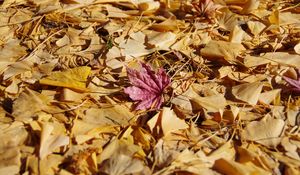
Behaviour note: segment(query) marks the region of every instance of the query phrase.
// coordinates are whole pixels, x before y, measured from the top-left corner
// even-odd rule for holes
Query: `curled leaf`
[[[127,68],[127,71],[128,77],[132,86],[125,88],[124,92],[129,95],[130,98],[135,101],[139,101],[139,102],[136,107],[137,110],[142,109],[147,109],[152,108],[156,109],[160,108],[161,105],[163,101],[163,92],[165,89],[170,83],[170,79],[167,75],[163,68],[160,68],[156,73],[151,67],[151,66],[144,63],[140,63],[141,65],[141,69],[140,71],[129,68]]]

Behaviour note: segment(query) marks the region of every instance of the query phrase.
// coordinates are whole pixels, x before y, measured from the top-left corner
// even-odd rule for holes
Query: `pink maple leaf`
[[[300,70],[297,71],[298,76],[297,74],[297,80],[284,76],[283,77],[284,80],[289,83],[289,84],[292,88],[290,90],[297,93],[300,93]]]
[[[171,83],[170,79],[167,75],[163,68],[160,68],[157,72],[153,71],[152,67],[151,66],[144,63],[139,63],[141,64],[141,68],[139,71],[134,69],[128,68],[127,67],[127,72],[129,80],[132,86],[128,87],[124,89],[124,92],[129,95],[130,98],[135,101],[139,101],[136,107],[137,110],[148,109],[150,108],[159,109],[164,100],[163,97],[163,93],[165,89]]]
[[[199,0],[198,4],[197,2],[193,2],[192,4],[196,10],[199,14],[200,16],[213,17],[217,9],[221,8],[221,5],[216,4],[211,0]]]

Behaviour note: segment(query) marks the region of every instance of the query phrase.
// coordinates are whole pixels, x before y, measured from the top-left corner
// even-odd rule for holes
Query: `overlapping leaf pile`
[[[300,2],[296,0],[276,1],[264,0],[112,0],[1,0],[0,4],[0,70],[1,74],[0,119],[0,174],[57,174],[61,175],[76,174],[200,174],[204,175],[231,174],[243,175],[250,174],[278,174],[291,175],[300,174],[300,121],[299,114],[300,100],[299,96],[300,42]]]

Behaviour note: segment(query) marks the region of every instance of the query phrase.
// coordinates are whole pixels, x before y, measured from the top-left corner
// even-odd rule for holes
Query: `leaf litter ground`
[[[276,174],[293,175],[300,174],[300,121],[299,114],[300,100],[299,96],[300,42],[300,2],[296,0],[275,1],[265,0],[198,0],[61,0],[1,0],[0,5],[0,42],[1,102],[0,129],[0,174],[58,174],[62,175],[75,174],[201,174],[205,175],[224,174],[237,175],[254,174]]]

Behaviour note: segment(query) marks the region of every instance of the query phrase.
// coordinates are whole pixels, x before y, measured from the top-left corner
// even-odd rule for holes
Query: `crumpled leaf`
[[[60,72],[54,72],[49,75],[49,76],[44,78],[40,80],[40,84],[49,85],[54,86],[65,87],[77,90],[87,90],[86,85],[87,78],[89,75],[91,71],[91,68],[86,66],[81,66],[83,67],[78,67],[68,70]]]
[[[296,93],[300,93],[300,70],[298,70],[298,76],[297,80],[284,76],[283,77],[284,80],[289,83],[289,84],[292,88],[289,90],[296,92]]]
[[[127,68],[128,77],[130,81],[133,86],[128,87],[124,89],[124,92],[129,95],[130,98],[135,101],[139,101],[139,102],[136,107],[137,110],[143,109],[147,109],[152,108],[156,109],[160,108],[160,107],[163,102],[163,96],[162,96],[165,89],[170,83],[170,79],[168,76],[165,72],[163,68],[161,68],[156,72],[154,72],[150,65],[148,65],[144,63],[140,63],[142,67],[140,71],[135,70],[130,68]]]

